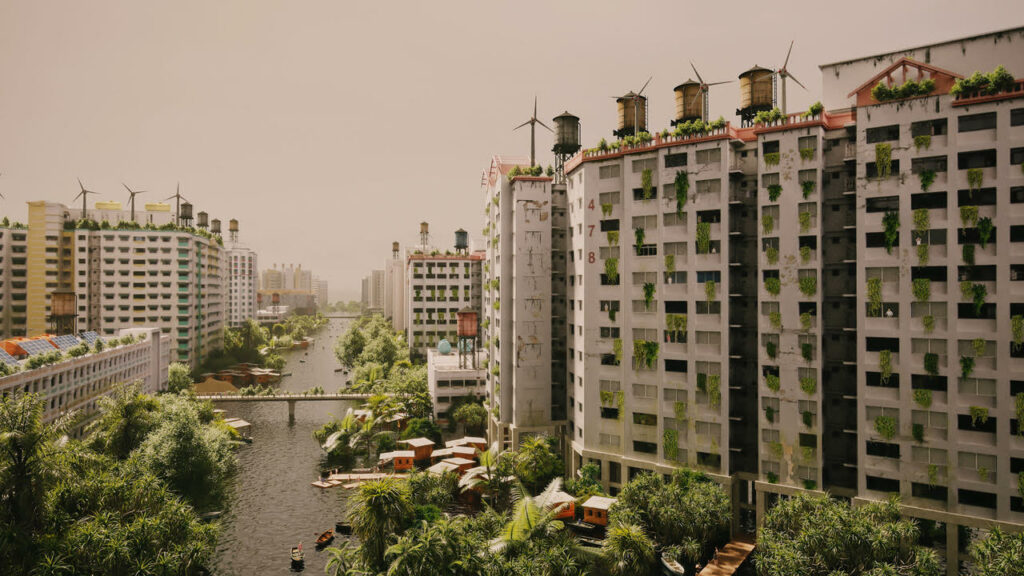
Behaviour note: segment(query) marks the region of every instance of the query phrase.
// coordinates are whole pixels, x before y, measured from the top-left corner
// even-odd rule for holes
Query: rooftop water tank
[[[741,100],[739,109],[744,109],[752,107],[757,107],[770,110],[773,105],[773,71],[756,65],[739,75]]]
[[[461,251],[468,250],[468,232],[461,228],[455,232],[455,247],[457,251]]]
[[[674,88],[675,98],[675,121],[679,122],[703,118],[703,99],[701,96],[700,83],[688,78],[688,80]]]
[[[579,150],[581,146],[580,141],[580,119],[567,111],[552,119],[555,125],[554,136],[554,144],[553,151],[560,154],[573,154]]]

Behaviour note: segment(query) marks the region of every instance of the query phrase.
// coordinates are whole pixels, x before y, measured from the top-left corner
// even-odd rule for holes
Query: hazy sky
[[[788,69],[811,90],[789,89],[790,111],[802,110],[818,98],[821,64],[1024,24],[1024,1],[893,1],[819,2],[756,2],[764,11],[740,9],[746,2],[467,1],[351,2],[263,1],[0,1],[0,189],[3,214],[24,220],[27,200],[72,201],[79,177],[104,200],[127,200],[121,181],[152,192],[139,198],[151,201],[169,196],[180,179],[184,195],[212,217],[240,219],[243,240],[258,250],[262,265],[295,261],[330,281],[332,298],[357,298],[360,278],[390,255],[391,241],[414,242],[420,220],[430,221],[436,245],[450,246],[455,228],[463,227],[479,238],[482,225],[481,173],[494,153],[529,154],[529,130],[510,130],[528,118],[535,93],[544,122],[566,109],[581,117],[584,146],[610,134],[616,116],[612,96],[637,88],[650,76],[650,128],[666,128],[673,112],[672,88],[692,75],[687,61],[693,59],[706,81],[729,80],[753,64],[780,66],[790,39],[797,41]],[[735,83],[711,89],[711,116],[733,119],[739,91]],[[550,133],[537,135],[541,161],[550,164]]]

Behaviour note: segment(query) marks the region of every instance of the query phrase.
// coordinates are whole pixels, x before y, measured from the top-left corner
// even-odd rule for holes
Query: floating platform
[[[324,480],[318,480],[311,483],[314,486],[323,489],[330,488],[341,484],[346,489],[350,489],[356,487],[363,482],[374,480],[378,480],[389,477],[405,478],[406,474],[380,473],[334,473],[330,475]]]

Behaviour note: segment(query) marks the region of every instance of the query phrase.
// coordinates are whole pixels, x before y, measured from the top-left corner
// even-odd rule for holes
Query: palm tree
[[[648,574],[655,559],[655,549],[652,541],[637,524],[621,523],[612,526],[608,531],[602,550],[603,554],[610,564],[613,574],[625,576]]]
[[[361,551],[364,562],[371,568],[378,571],[386,570],[387,565],[384,558],[390,538],[401,534],[414,517],[414,509],[411,500],[407,483],[396,478],[388,477],[383,479],[362,483],[354,497],[354,507],[350,515],[353,531],[362,541]]]
[[[330,556],[325,568],[325,573],[331,576],[368,576],[372,573],[362,569],[359,561],[357,549],[349,548],[350,542],[345,540],[340,547],[330,547],[326,549]]]
[[[561,478],[555,478],[548,485],[543,492],[535,497],[530,495],[522,483],[517,480],[513,488],[513,507],[512,518],[502,529],[498,537],[491,542],[492,552],[512,551],[532,539],[549,536],[565,527],[561,521],[556,520],[557,515],[562,512],[567,504],[552,505],[555,495],[561,488]]]
[[[478,453],[480,466],[470,469],[460,480],[459,485],[463,492],[480,489],[485,497],[489,497],[491,506],[499,510],[506,510],[506,501],[511,489],[513,478],[507,469],[509,465],[507,459],[501,457],[495,448]]]
[[[110,395],[101,397],[98,401],[101,415],[87,427],[89,443],[93,448],[106,453],[120,460],[127,458],[131,451],[138,447],[147,434],[155,428],[157,421],[156,413],[159,407],[158,401],[154,397],[141,393],[138,384],[117,384]]]

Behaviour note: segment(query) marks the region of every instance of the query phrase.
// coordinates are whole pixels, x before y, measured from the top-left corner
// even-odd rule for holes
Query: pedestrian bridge
[[[298,402],[335,401],[353,401],[366,400],[373,395],[362,393],[308,394],[296,393],[278,393],[266,395],[244,395],[236,393],[224,393],[220,394],[209,394],[197,395],[196,399],[217,402],[288,402],[289,422],[295,422],[295,407]]]

